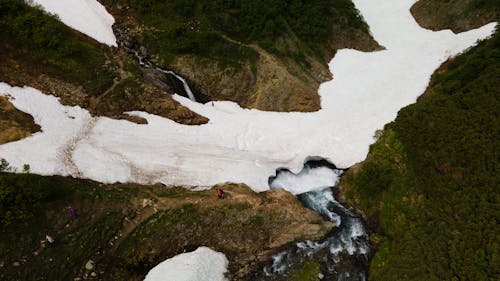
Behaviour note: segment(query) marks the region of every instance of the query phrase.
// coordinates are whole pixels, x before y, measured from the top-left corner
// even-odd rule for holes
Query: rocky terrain
[[[244,280],[282,246],[294,241],[309,239],[315,240],[323,238],[334,226],[319,215],[303,207],[294,196],[283,190],[275,190],[257,194],[244,185],[228,184],[216,186],[225,190],[225,199],[218,199],[214,188],[203,191],[191,191],[178,187],[126,185],[103,185],[95,182],[58,177],[46,177],[0,173],[0,184],[4,193],[1,222],[9,225],[10,231],[0,231],[0,278],[4,280],[48,279],[57,280],[91,279],[110,280],[142,280],[147,272],[161,261],[183,252],[193,250],[200,246],[206,246],[225,253],[229,261],[229,280]],[[32,207],[16,204],[16,196],[22,196],[25,202],[37,198]],[[53,247],[49,247],[43,239],[48,233],[57,241]],[[78,217],[74,218],[69,215],[70,206],[77,210]],[[6,211],[12,217],[5,217]],[[22,185],[30,182],[30,187]]]
[[[346,14],[340,14],[338,22],[328,27],[327,43],[319,46],[300,38],[291,30],[289,34],[277,35],[272,47],[265,48],[256,40],[241,40],[231,37],[224,24],[220,27],[206,27],[207,23],[202,20],[203,16],[189,14],[187,19],[176,19],[178,15],[173,15],[172,25],[180,25],[196,34],[180,33],[180,38],[172,39],[178,41],[189,40],[191,36],[214,36],[213,41],[201,42],[211,53],[207,54],[203,51],[196,51],[197,45],[187,47],[173,56],[166,50],[156,49],[161,43],[149,42],[148,36],[162,37],[169,27],[157,23],[164,19],[152,20],[150,14],[140,14],[143,7],[135,1],[101,1],[118,22],[114,26],[122,32],[114,32],[127,47],[142,48],[142,55],[149,58],[158,65],[175,71],[187,79],[196,91],[197,100],[204,102],[215,100],[231,100],[244,107],[272,111],[316,111],[321,107],[317,91],[320,84],[332,78],[327,65],[338,49],[345,48],[353,48],[365,51],[370,51],[380,48],[369,34],[367,28],[360,26],[363,19],[349,20],[348,18],[354,9],[352,4],[345,4],[350,8]],[[310,44],[312,49],[303,52],[304,44]],[[221,44],[216,48],[210,45]],[[237,4],[237,9],[244,5]],[[244,39],[251,34],[244,34]],[[220,17],[231,17],[225,14]]]
[[[451,29],[455,33],[463,32],[472,29],[476,28],[493,21],[498,21],[500,18],[500,9],[496,1],[464,0],[445,1],[433,0],[420,0],[412,7],[411,11],[416,20],[422,27],[433,30]]]
[[[40,130],[40,128],[34,121],[32,116],[16,109],[5,97],[0,97],[0,144],[18,140],[28,136]]]
[[[4,39],[0,44],[0,58],[3,63],[0,66],[0,80],[14,86],[29,86],[39,89],[45,93],[59,97],[62,103],[68,105],[77,105],[87,109],[94,115],[128,120],[139,123],[146,121],[124,114],[128,111],[140,110],[168,118],[183,124],[193,125],[206,123],[207,119],[190,111],[171,98],[175,91],[172,87],[158,88],[144,78],[143,70],[138,64],[126,51],[105,46],[65,26],[53,17],[18,1],[1,1],[0,6],[5,11],[16,11],[0,15],[1,34]],[[30,18],[37,20],[42,28],[36,28],[29,22]]]

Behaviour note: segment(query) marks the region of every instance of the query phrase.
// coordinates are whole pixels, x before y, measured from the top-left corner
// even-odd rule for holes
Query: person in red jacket
[[[217,195],[219,199],[223,199],[224,197],[224,192],[221,188],[217,188]]]

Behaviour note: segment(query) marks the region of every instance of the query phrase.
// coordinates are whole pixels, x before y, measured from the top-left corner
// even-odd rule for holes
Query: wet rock
[[[89,271],[94,269],[95,265],[95,262],[91,260],[89,260],[85,265],[85,269],[89,270]]]

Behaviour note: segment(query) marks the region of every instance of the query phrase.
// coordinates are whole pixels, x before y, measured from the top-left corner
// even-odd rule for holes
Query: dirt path
[[[90,116],[83,130],[79,133],[64,146],[61,150],[60,154],[62,158],[62,164],[70,170],[70,174],[76,177],[82,177],[82,174],[78,167],[75,163],[73,157],[74,152],[78,144],[83,140],[87,139],[90,135],[98,119]]]

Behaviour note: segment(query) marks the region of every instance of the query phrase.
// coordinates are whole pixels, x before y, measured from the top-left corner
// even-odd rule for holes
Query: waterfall
[[[126,46],[122,44],[121,46],[127,51],[132,54],[134,55],[134,56],[142,67],[151,68],[155,69],[165,74],[170,75],[174,77],[182,83],[185,92],[188,98],[196,103],[196,99],[190,87],[185,79],[181,76],[172,71],[168,70],[165,70],[155,65],[150,61],[139,54],[139,52]]]
[[[187,82],[184,78],[172,71],[164,70],[158,67],[156,67],[156,69],[164,73],[173,75],[175,77],[182,82],[184,89],[189,99],[196,102],[195,96],[194,95],[189,86]]]

